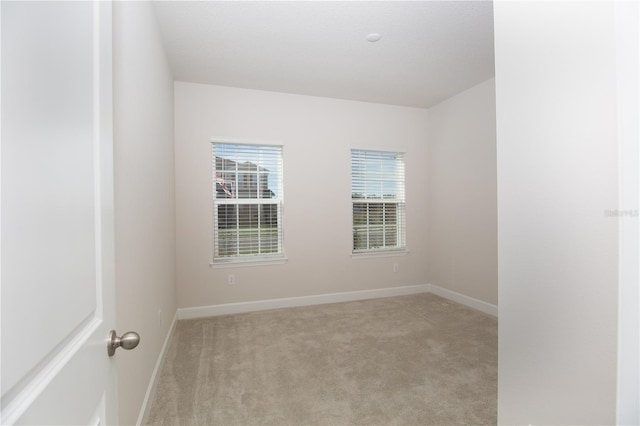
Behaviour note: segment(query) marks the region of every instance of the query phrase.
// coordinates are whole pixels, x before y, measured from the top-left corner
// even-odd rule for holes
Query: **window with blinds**
[[[282,221],[283,189],[282,147],[278,146],[221,143],[213,141],[212,145],[213,155],[213,205],[214,239],[213,263],[250,260],[264,260],[283,257],[283,232]]]
[[[405,236],[405,187],[404,154],[400,153],[352,150],[351,155],[351,166],[352,178],[351,183],[353,222],[353,254],[360,253],[379,252],[406,249]]]

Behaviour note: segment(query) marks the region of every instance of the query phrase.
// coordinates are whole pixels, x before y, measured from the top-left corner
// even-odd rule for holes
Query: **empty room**
[[[639,424],[638,121],[640,6],[623,1],[157,1],[1,2],[1,279],[1,424],[298,425]]]

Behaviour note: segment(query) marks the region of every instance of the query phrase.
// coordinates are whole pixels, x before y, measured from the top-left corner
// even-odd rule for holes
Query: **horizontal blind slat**
[[[213,142],[212,147],[213,162],[214,236],[214,261],[237,258],[256,258],[283,254],[282,207],[283,198],[282,171],[282,146],[233,144]]]
[[[356,150],[351,152],[352,181],[351,181],[353,213],[353,253],[386,250],[396,250],[406,247],[405,238],[405,223],[404,154],[400,153]]]

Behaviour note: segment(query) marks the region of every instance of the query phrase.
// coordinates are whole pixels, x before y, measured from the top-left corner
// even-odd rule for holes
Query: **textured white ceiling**
[[[488,1],[299,1],[294,2],[266,1],[251,2],[239,1],[216,2],[165,1],[154,3],[169,61],[176,80],[408,106],[429,107],[494,75],[493,31],[492,3]],[[365,40],[366,35],[373,32],[381,33],[382,39],[374,44]]]

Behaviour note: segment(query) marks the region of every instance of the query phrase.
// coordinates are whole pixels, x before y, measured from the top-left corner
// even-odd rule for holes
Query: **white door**
[[[114,361],[107,356],[106,337],[115,324],[114,307],[111,53],[111,4],[107,2],[18,2],[2,1],[0,5],[1,23],[1,234],[1,338],[2,424],[98,424],[117,423]]]

